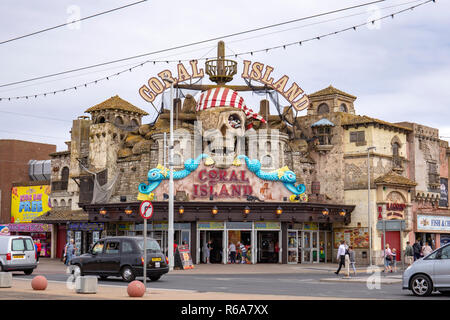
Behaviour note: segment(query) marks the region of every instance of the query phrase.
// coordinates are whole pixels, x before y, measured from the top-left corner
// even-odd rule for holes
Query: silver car
[[[416,261],[404,271],[403,276],[403,289],[407,289],[412,291],[415,296],[428,296],[434,291],[438,291],[446,295],[450,294],[450,243],[434,251],[425,257]]]
[[[35,246],[31,237],[27,236],[0,236],[0,271],[24,271],[25,275],[30,275],[37,266]]]

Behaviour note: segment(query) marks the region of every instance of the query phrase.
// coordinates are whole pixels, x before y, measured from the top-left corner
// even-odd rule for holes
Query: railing
[[[63,191],[67,190],[68,186],[68,181],[53,181],[52,184],[52,192],[55,191]]]

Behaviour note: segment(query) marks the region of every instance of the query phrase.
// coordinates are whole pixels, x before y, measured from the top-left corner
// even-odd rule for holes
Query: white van
[[[0,271],[24,271],[25,275],[30,275],[37,266],[36,253],[34,244],[32,238],[28,236],[0,236]]]

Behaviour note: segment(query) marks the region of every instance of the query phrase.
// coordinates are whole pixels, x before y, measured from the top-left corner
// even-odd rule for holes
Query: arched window
[[[63,167],[63,169],[61,171],[61,180],[64,181],[68,181],[69,177],[69,168],[67,167]]]
[[[266,151],[270,153],[271,151],[271,143],[272,142],[268,141],[266,143]]]
[[[62,199],[60,203],[62,207],[65,207],[66,205],[66,203],[64,199]]]
[[[123,125],[124,123],[123,118],[121,116],[117,116],[115,119],[114,123],[117,125]]]
[[[392,145],[393,156],[396,157],[400,156],[399,155],[399,151],[400,145],[396,142],[395,141]]]
[[[132,119],[131,121],[131,125],[134,126],[139,126],[139,122],[135,119]]]
[[[345,103],[342,103],[340,106],[340,112],[348,112],[348,111],[347,107]]]
[[[329,108],[327,104],[325,103],[323,103],[319,105],[317,111],[318,109],[317,113],[319,114],[322,114],[329,113]]]
[[[262,166],[265,167],[271,167],[272,165],[272,157],[269,155],[265,155],[262,159]]]
[[[53,205],[54,209],[56,207],[58,207],[58,202],[55,198],[53,201]]]
[[[69,199],[68,201],[68,205],[71,209],[72,205],[72,199]]]
[[[105,123],[105,117],[102,116],[98,118],[98,123]]]

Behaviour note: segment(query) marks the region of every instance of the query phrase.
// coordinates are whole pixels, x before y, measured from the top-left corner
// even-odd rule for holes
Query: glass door
[[[288,230],[287,244],[288,256],[288,264],[294,264],[298,263],[298,242],[297,244],[298,238],[298,231],[296,230]]]
[[[312,262],[314,263],[318,263],[319,261],[319,232],[315,231],[314,231],[312,232],[311,233],[311,248]]]
[[[320,233],[319,231],[319,262],[327,263],[327,240],[326,233],[325,231],[321,231]]]
[[[311,253],[311,232],[309,231],[302,231],[302,262],[305,263],[310,263],[312,262],[311,259],[312,258]]]

